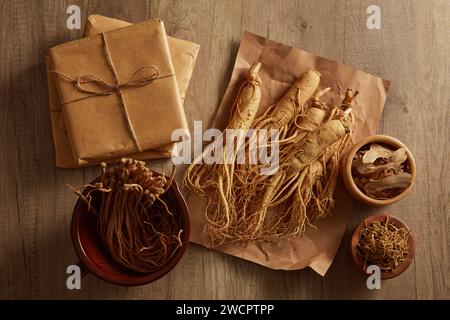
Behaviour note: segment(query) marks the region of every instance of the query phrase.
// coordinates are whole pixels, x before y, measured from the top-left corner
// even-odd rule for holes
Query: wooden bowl
[[[361,140],[355,144],[347,154],[343,164],[343,180],[347,190],[354,199],[364,204],[377,207],[389,205],[395,203],[403,198],[411,191],[416,179],[416,167],[414,159],[408,148],[400,141],[392,137],[384,135],[372,135]],[[370,197],[360,190],[354,181],[352,173],[352,166],[353,158],[358,151],[363,147],[372,143],[376,143],[397,149],[402,147],[406,149],[407,157],[406,161],[410,170],[411,178],[411,185],[395,197],[384,200],[375,199]]]
[[[350,250],[353,262],[357,269],[362,272],[367,276],[366,272],[366,268],[364,266],[364,260],[358,253],[358,247],[361,234],[364,229],[366,225],[369,225],[377,221],[384,222],[389,218],[389,222],[393,224],[399,228],[406,228],[407,230],[411,230],[400,220],[392,216],[384,215],[374,215],[367,218],[357,225],[354,231],[350,240]],[[399,275],[405,271],[409,266],[414,257],[415,253],[415,248],[414,239],[411,232],[410,232],[408,240],[408,245],[409,247],[408,254],[404,261],[395,269],[391,272],[385,272],[381,271],[381,279],[388,279],[393,278]]]
[[[88,210],[86,203],[80,199],[76,202],[73,212],[71,228],[72,239],[75,251],[79,259],[78,263],[83,271],[83,273],[90,272],[101,279],[114,284],[125,286],[136,286],[150,283],[157,280],[165,275],[174,268],[184,254],[189,241],[190,225],[188,210],[186,203],[178,187],[177,183],[174,180],[170,188],[162,197],[163,200],[170,196],[175,204],[169,207],[174,214],[180,214],[182,218],[182,245],[177,251],[171,259],[155,272],[145,274],[132,271],[120,265],[111,257],[103,243],[97,231],[97,218],[96,214]],[[100,193],[92,192],[93,199],[92,204],[98,208],[101,197]],[[98,178],[91,183],[98,182]],[[83,192],[85,195],[88,189]]]

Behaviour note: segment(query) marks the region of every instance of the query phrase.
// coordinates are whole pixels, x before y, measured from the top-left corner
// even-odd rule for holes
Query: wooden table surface
[[[0,298],[171,299],[267,299],[315,299],[328,298],[381,299],[450,299],[449,171],[450,37],[450,1],[325,1],[200,0],[184,1],[121,1],[117,0],[19,1],[0,0],[0,278]],[[343,243],[347,243],[350,232],[361,219],[376,212],[390,212],[405,221],[413,230],[417,245],[416,258],[408,270],[400,277],[382,283],[382,290],[367,290],[364,278],[354,271],[346,246],[342,245],[330,269],[324,278],[309,269],[294,271],[276,271],[195,245],[191,246],[179,265],[166,277],[152,284],[134,288],[126,288],[110,285],[90,275],[83,279],[81,290],[67,290],[66,285],[66,267],[76,260],[69,233],[70,220],[75,197],[64,184],[81,185],[96,176],[98,168],[74,169],[55,169],[45,71],[43,60],[46,50],[54,45],[81,37],[83,31],[66,29],[66,9],[71,3],[80,5],[83,26],[88,15],[96,13],[135,22],[157,17],[164,19],[169,35],[201,43],[201,49],[186,100],[185,106],[189,122],[200,120],[211,123],[230,76],[241,34],[247,30],[296,47],[348,64],[392,81],[379,132],[397,137],[410,147],[418,166],[417,182],[411,194],[404,200],[388,208],[377,210],[358,205],[351,216]],[[381,30],[368,30],[366,26],[367,8],[372,3],[381,7]],[[158,167],[165,165],[164,160],[151,163]]]

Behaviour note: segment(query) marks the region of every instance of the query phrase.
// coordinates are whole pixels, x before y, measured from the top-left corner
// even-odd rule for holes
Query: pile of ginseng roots
[[[328,95],[330,88],[319,89],[321,74],[316,70],[308,70],[299,76],[277,103],[268,107],[262,115],[256,117],[261,97],[261,79],[258,75],[261,65],[256,61],[251,67],[238,92],[231,110],[229,122],[226,128],[247,132],[251,128],[255,132],[267,130],[266,145],[255,144],[256,139],[240,136],[231,143],[227,139],[226,130],[222,132],[220,149],[214,142],[204,149],[202,157],[214,151],[222,153],[222,163],[209,164],[202,161],[203,157],[196,158],[186,171],[183,182],[185,187],[199,196],[204,205],[206,222],[205,230],[209,237],[211,246],[218,246],[226,242],[247,241],[273,241],[301,235],[310,227],[314,227],[317,220],[328,215],[333,208],[333,195],[338,177],[340,157],[350,138],[354,119],[352,112],[354,100],[358,92],[348,88],[338,105],[325,101],[324,97]],[[278,151],[276,170],[271,169],[273,164],[250,161],[238,161],[239,150],[245,150],[247,160],[263,147]],[[278,137],[272,140],[269,132],[277,129]]]

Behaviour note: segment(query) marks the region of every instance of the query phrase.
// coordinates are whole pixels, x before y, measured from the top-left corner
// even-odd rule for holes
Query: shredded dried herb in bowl
[[[361,233],[357,249],[358,254],[364,259],[364,270],[370,265],[375,265],[379,266],[382,272],[392,273],[400,265],[406,260],[409,252],[409,243],[410,231],[405,227],[399,227],[389,221],[389,217],[386,217],[385,221],[375,221],[368,224],[366,223]]]

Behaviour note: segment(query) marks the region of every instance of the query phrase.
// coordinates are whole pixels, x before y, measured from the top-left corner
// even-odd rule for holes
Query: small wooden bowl
[[[190,227],[188,208],[176,182],[174,180],[169,189],[162,197],[163,200],[168,197],[172,197],[174,205],[169,207],[174,214],[180,214],[182,218],[182,245],[168,262],[155,272],[146,274],[134,272],[122,266],[112,259],[104,245],[97,231],[97,216],[93,212],[89,211],[85,202],[80,199],[76,202],[73,213],[71,228],[72,240],[75,251],[79,259],[78,263],[84,274],[91,272],[97,277],[110,283],[125,286],[136,286],[150,283],[157,280],[165,275],[174,268],[184,254],[189,241]],[[93,192],[93,197],[92,204],[98,207],[101,198],[99,193]],[[97,182],[99,178],[90,183],[92,184]],[[83,192],[85,195],[88,189]]]
[[[377,221],[384,222],[389,218],[389,222],[393,224],[399,228],[405,228],[408,230],[410,230],[402,221],[397,218],[391,216],[385,215],[374,215],[367,218],[357,225],[354,231],[350,240],[350,250],[353,262],[356,268],[367,276],[366,272],[366,268],[364,266],[364,260],[358,253],[358,247],[361,234],[365,227]],[[415,246],[414,239],[411,232],[410,232],[408,240],[408,254],[404,261],[395,269],[391,272],[385,272],[381,271],[381,279],[388,279],[393,278],[399,275],[405,271],[409,266],[413,259],[415,254]]]
[[[347,154],[343,164],[343,180],[347,190],[354,199],[364,204],[377,207],[389,205],[395,203],[403,198],[411,191],[416,179],[416,167],[414,159],[408,148],[400,141],[392,137],[384,135],[372,135],[357,142]],[[363,147],[372,143],[376,143],[397,149],[402,147],[406,149],[407,157],[407,163],[410,170],[411,178],[411,185],[395,197],[384,200],[375,199],[370,197],[360,190],[354,181],[352,173],[352,166],[353,158],[358,151]]]

